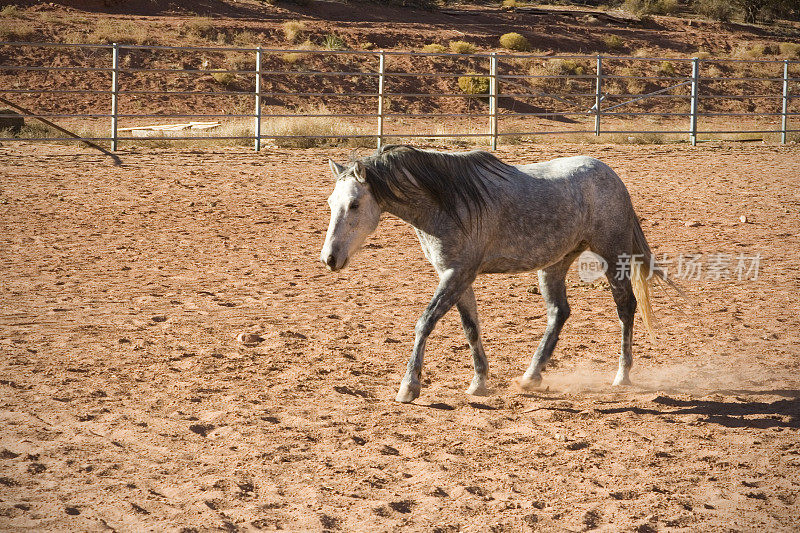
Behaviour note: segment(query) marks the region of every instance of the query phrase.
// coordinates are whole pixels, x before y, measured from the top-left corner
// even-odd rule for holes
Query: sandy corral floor
[[[597,156],[614,167],[628,186],[653,249],[671,259],[701,253],[699,279],[683,279],[689,304],[657,290],[655,305],[661,326],[654,341],[639,327],[635,335],[633,387],[611,388],[618,357],[618,324],[610,293],[604,283],[583,284],[572,271],[568,289],[573,311],[540,392],[522,394],[512,387],[531,357],[546,322],[535,274],[483,277],[475,283],[490,366],[492,395],[476,399],[463,393],[471,377],[471,361],[456,312],[446,315],[429,341],[422,395],[412,406],[392,401],[413,342],[413,325],[437,283],[410,227],[388,216],[349,268],[331,275],[317,259],[327,225],[328,155],[345,161],[351,150],[224,149],[123,151],[121,168],[86,147],[5,145],[0,150],[0,530],[8,531],[254,531],[258,530],[331,531],[797,531],[800,527],[800,381],[798,295],[800,288],[800,151],[797,146],[743,145],[663,146],[543,145],[504,147],[497,153],[508,162],[527,162],[580,153]],[[253,347],[237,342],[239,333],[258,333],[264,340]]]

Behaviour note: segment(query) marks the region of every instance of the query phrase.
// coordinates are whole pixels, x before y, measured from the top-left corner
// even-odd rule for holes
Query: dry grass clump
[[[303,22],[295,21],[289,21],[283,24],[282,29],[286,40],[292,43],[299,43],[303,38],[306,27]]]
[[[625,0],[622,6],[623,10],[638,15],[668,15],[676,13],[679,9],[678,0]]]
[[[11,18],[22,18],[22,11],[15,5],[7,5],[0,10],[0,17]]]
[[[7,20],[2,20],[0,23],[0,40],[7,41],[27,41],[32,40],[37,33],[36,31],[26,25],[21,24],[15,21]]]
[[[624,49],[624,43],[623,39],[619,36],[614,34],[604,36],[603,41],[605,45],[609,51],[618,51]]]
[[[263,34],[257,34],[248,30],[235,33],[232,37],[232,42],[235,46],[245,48],[257,46],[264,38]]]
[[[511,50],[523,52],[530,51],[531,49],[531,45],[527,38],[518,33],[512,32],[511,33],[507,33],[501,36],[499,40],[502,47]]]
[[[283,54],[282,58],[285,62],[289,64],[293,64],[298,63],[307,58],[311,57],[314,54],[306,53],[301,51],[299,52],[292,52]],[[294,47],[297,50],[316,50],[316,48],[310,40],[306,40],[306,41]]]
[[[218,83],[223,86],[227,88],[234,88],[238,80],[237,76],[230,72],[223,70],[216,70],[212,72],[212,78]]]
[[[131,21],[118,21],[103,19],[98,19],[86,36],[87,42],[110,44],[111,43],[129,44],[148,45],[157,44],[157,39],[149,34],[147,25],[141,24]]]
[[[670,61],[662,61],[659,65],[657,71],[659,75],[666,76],[675,76],[676,72],[675,65]]]
[[[352,146],[374,146],[374,137],[359,127],[334,117],[299,117],[284,117],[266,121],[262,123],[262,137],[270,139],[277,145],[282,147],[307,148],[336,144],[346,144]],[[331,113],[325,106],[319,106],[306,111],[310,114],[317,115]],[[367,135],[367,137],[350,139],[345,139],[349,135]]]
[[[696,0],[693,4],[693,9],[699,14],[708,18],[725,22],[729,21],[736,14],[736,6],[729,0]]]
[[[423,47],[421,51],[425,53],[446,53],[447,49],[443,45],[435,43],[431,43]]]
[[[475,53],[477,49],[475,45],[471,43],[464,41],[459,40],[449,41],[449,47],[451,52],[457,54],[471,54]]]
[[[529,75],[538,77],[531,82],[540,89],[550,91],[571,90],[586,80],[581,78],[577,79],[561,78],[563,76],[585,76],[591,72],[587,62],[583,61],[567,59],[553,59],[538,63],[532,65],[529,70]]]
[[[186,35],[205,40],[217,40],[219,33],[217,29],[214,25],[212,19],[207,17],[197,17],[192,20],[186,21],[183,25],[183,31]]]
[[[800,44],[796,43],[791,43],[785,42],[783,43],[779,43],[780,54],[784,56],[789,59],[800,59]]]

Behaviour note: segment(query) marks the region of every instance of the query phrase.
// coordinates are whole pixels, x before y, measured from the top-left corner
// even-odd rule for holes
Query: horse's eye
[[[359,202],[355,201],[357,202],[353,202],[350,206],[350,209],[358,209],[359,205]]]

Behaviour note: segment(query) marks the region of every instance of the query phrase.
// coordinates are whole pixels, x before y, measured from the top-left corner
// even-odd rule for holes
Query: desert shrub
[[[292,43],[296,43],[300,41],[306,28],[305,24],[301,22],[297,21],[289,21],[283,24],[282,29],[286,40]]]
[[[7,5],[0,10],[0,16],[10,18],[21,18],[22,14],[21,10],[15,5]]]
[[[736,9],[730,0],[695,0],[694,5],[694,9],[697,13],[710,19],[726,22],[729,21],[736,12]]]
[[[0,21],[0,40],[9,41],[23,41],[32,40],[36,34],[36,31],[29,26],[10,21]]]
[[[780,53],[788,58],[800,59],[800,44],[796,43],[790,43],[780,43],[779,45]]]
[[[669,61],[663,61],[659,64],[658,71],[659,74],[665,76],[673,76],[677,73],[674,64]]]
[[[216,40],[218,36],[218,31],[210,18],[204,17],[197,17],[195,19],[185,22],[183,26],[183,30],[187,35],[206,40]]]
[[[622,7],[626,11],[639,15],[666,15],[676,13],[678,9],[678,4],[677,0],[625,0]]]
[[[472,75],[463,76],[458,78],[458,85],[462,92],[471,95],[484,95],[489,93],[490,85],[490,81],[488,77],[475,75],[474,73],[468,73]]]
[[[524,52],[530,50],[531,48],[530,42],[522,35],[518,33],[512,32],[504,34],[500,38],[500,45],[504,48],[511,50]]]
[[[232,41],[235,46],[242,47],[251,47],[258,44],[263,36],[260,36],[249,30],[245,30],[240,32],[235,33],[232,38]]]
[[[777,55],[781,53],[780,47],[778,44],[764,43],[752,43],[752,44],[740,46],[733,51],[732,55],[735,57],[745,59],[759,59],[767,55]]]
[[[329,34],[324,37],[322,44],[322,47],[327,50],[342,50],[346,49],[346,44],[344,40],[339,36],[334,34]]]
[[[617,35],[611,34],[612,35],[607,35],[603,38],[603,42],[610,51],[616,51],[620,50],[624,47],[624,43],[621,37]]]
[[[440,44],[433,43],[424,46],[421,51],[425,53],[443,53],[447,52],[447,48]]]
[[[225,87],[230,87],[236,84],[237,76],[229,72],[222,70],[212,71],[212,76],[215,81],[221,85]]]
[[[545,69],[548,74],[555,75],[569,75],[580,76],[586,74],[587,70],[586,67],[576,60],[572,60],[554,59],[546,62]]]
[[[474,44],[464,41],[449,41],[449,47],[452,52],[458,54],[471,54],[476,52],[476,47]]]
[[[503,0],[502,5],[503,8],[508,9],[513,9],[517,7],[518,7],[519,3],[515,0]]]
[[[155,44],[157,40],[149,35],[147,25],[137,23],[129,21],[122,21],[104,20],[100,19],[95,23],[87,37],[88,41],[96,43],[106,43],[141,44]]]

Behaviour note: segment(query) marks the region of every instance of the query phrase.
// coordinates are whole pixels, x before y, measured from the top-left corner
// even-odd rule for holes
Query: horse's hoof
[[[531,391],[538,389],[540,385],[542,380],[541,376],[538,376],[531,378],[523,376],[515,379],[514,382],[519,389],[524,392]]]
[[[410,403],[420,396],[420,383],[410,383],[412,384],[403,383],[400,387],[396,396],[395,400],[400,403]]]
[[[632,385],[632,383],[628,376],[617,375],[613,383],[613,386],[628,386]]]
[[[485,384],[481,384],[477,386],[472,385],[464,392],[469,395],[478,396],[489,396],[489,391]]]

